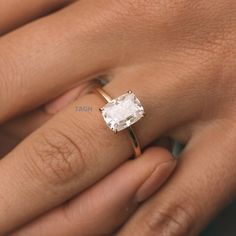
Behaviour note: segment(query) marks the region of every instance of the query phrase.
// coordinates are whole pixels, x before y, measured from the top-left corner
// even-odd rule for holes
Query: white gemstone
[[[120,131],[130,126],[135,123],[144,116],[144,109],[142,106],[140,102],[133,92],[130,91],[109,102],[102,108],[101,109],[103,117],[107,125],[111,130],[115,132]]]

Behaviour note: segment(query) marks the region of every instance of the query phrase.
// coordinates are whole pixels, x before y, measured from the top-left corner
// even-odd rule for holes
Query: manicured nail
[[[161,186],[168,178],[173,171],[176,165],[176,162],[173,157],[173,160],[170,160],[163,163],[161,163],[158,165],[156,167],[152,172],[145,182],[144,182],[138,190],[135,196],[135,201],[137,202],[141,202],[147,199],[148,198],[158,190]]]

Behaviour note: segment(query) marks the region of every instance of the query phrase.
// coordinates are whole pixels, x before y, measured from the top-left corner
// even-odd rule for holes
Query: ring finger
[[[51,118],[57,113],[65,107],[70,104],[79,97],[84,95],[90,91],[92,87],[97,86],[98,82],[95,80],[91,81],[81,84],[46,104],[32,111],[14,119],[7,122],[0,126],[0,143],[2,144],[0,150],[0,158],[7,154],[11,150],[20,142],[31,133],[37,129],[43,124]]]

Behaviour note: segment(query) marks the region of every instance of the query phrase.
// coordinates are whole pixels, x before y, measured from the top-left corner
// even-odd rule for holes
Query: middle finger
[[[114,54],[118,54],[114,43],[109,44],[114,40],[107,40],[108,32],[106,22],[110,22],[108,18],[110,13],[106,6],[108,5],[106,1],[101,1],[102,4],[89,1],[79,1],[53,14],[35,21],[15,31],[0,38],[0,91],[1,97],[0,118],[0,124],[17,114],[33,109],[58,96],[64,92],[74,87],[83,80],[94,77],[108,69],[115,59]]]

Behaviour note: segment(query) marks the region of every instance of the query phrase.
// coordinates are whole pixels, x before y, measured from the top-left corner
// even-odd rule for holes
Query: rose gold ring
[[[107,103],[105,106],[99,109],[107,126],[115,133],[127,129],[129,134],[134,152],[135,157],[139,157],[141,154],[141,147],[137,137],[132,127],[132,125],[142,118],[145,114],[144,109],[139,100],[131,90],[122,95],[117,98],[113,99],[105,90],[100,87],[94,89],[94,91],[102,97]]]

